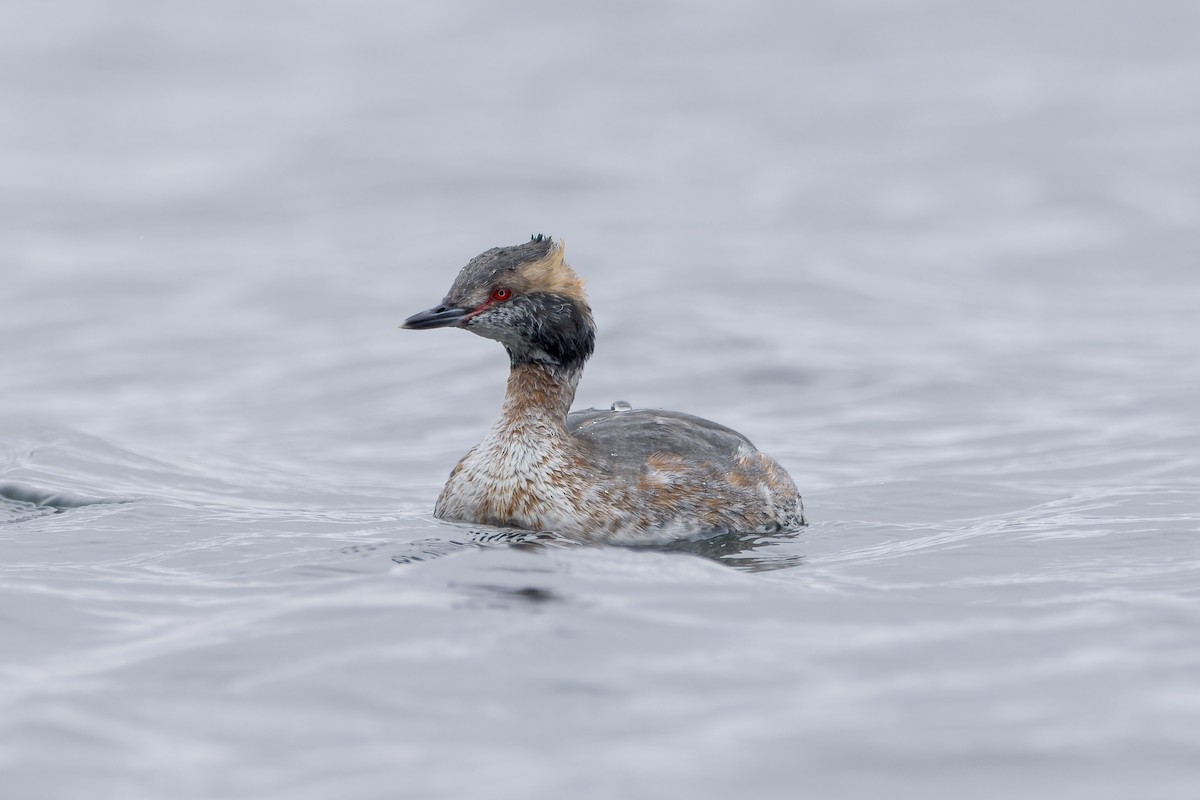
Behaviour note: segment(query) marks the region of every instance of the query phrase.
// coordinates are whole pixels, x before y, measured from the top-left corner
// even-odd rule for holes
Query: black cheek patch
[[[528,341],[530,354],[542,352],[557,364],[567,367],[581,366],[593,353],[595,340],[595,329],[589,313],[574,300],[558,295],[532,293],[523,297],[530,313],[522,316],[520,323],[522,338]],[[522,363],[521,353],[512,352],[513,363]],[[525,360],[536,360],[531,357]]]

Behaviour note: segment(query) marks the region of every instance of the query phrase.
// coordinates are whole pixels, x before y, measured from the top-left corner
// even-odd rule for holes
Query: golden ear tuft
[[[548,253],[541,259],[525,264],[518,269],[527,287],[526,291],[558,294],[586,303],[583,281],[564,260],[564,244],[561,240],[553,243]]]

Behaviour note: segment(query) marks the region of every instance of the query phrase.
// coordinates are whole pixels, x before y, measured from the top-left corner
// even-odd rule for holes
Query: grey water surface
[[[182,3],[8,0],[0,31],[0,798],[31,798],[1200,798],[1200,6],[1190,2],[913,2],[385,3],[380,0]],[[804,492],[811,525],[797,536],[736,537],[655,549],[603,548],[434,520],[430,510],[447,471],[492,421],[508,367],[499,346],[458,331],[400,332],[402,318],[435,304],[471,255],[539,232],[561,237],[588,286],[601,335],[576,405],[669,407],[740,429],[788,468]]]

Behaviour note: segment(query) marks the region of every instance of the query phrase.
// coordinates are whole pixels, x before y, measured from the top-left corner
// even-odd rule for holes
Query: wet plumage
[[[440,518],[556,532],[592,541],[645,541],[716,532],[764,532],[794,529],[804,524],[803,505],[792,479],[774,460],[757,450],[747,438],[724,426],[683,413],[652,410],[569,410],[583,367],[594,347],[595,328],[580,278],[564,263],[562,246],[540,235],[521,245],[491,249],[471,260],[461,271],[440,306],[408,318],[405,328],[461,327],[504,344],[512,365],[501,413],[482,441],[456,464],[434,508]]]

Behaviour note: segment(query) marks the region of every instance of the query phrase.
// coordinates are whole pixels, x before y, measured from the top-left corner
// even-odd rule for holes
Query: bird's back
[[[699,417],[679,412],[647,409],[635,410],[611,410],[585,409],[571,412],[567,418],[567,430],[576,438],[594,446],[597,455],[614,468],[626,467],[639,472],[648,457],[658,454],[672,454],[696,463],[730,461],[755,450],[754,445],[743,435],[729,428]]]
[[[678,412],[655,410],[605,410],[589,409],[569,413],[566,428],[596,468],[619,484],[634,490],[632,497],[639,498],[637,514],[656,526],[676,522],[700,530],[762,531],[792,529],[805,524],[800,496],[791,478],[779,464],[756,448],[749,439],[734,430],[702,418]]]

